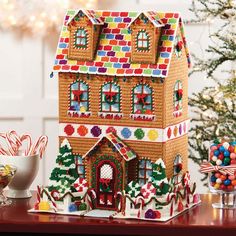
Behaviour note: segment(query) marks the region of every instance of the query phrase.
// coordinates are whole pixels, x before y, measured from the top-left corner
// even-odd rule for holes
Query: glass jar
[[[215,208],[233,209],[236,208],[236,141],[215,140],[210,146],[209,151],[209,161],[206,165],[208,170],[209,180],[209,188],[212,193],[220,194],[220,202],[214,203],[211,205]]]

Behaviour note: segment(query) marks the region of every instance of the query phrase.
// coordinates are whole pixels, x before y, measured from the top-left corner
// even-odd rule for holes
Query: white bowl
[[[7,192],[6,196],[10,198],[28,198],[32,196],[31,191],[30,193],[29,188],[34,180],[38,172],[39,166],[39,155],[37,154],[38,155],[28,156],[8,156],[0,155],[0,164],[7,165],[5,164],[10,164],[16,166],[17,170],[15,175],[10,184],[8,185],[9,189]]]

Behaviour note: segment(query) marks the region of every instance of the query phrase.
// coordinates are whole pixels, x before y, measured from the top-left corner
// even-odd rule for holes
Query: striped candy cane
[[[41,136],[35,144],[33,145],[32,146],[29,152],[29,155],[33,155],[37,154],[37,149],[39,149],[39,154],[41,159],[45,151],[48,141],[48,137],[46,136]]]
[[[26,139],[27,143],[27,146],[25,151],[24,152],[25,156],[28,156],[31,148],[32,146],[32,139],[30,135],[29,134],[25,134],[21,136],[21,139],[20,137],[22,144]]]
[[[139,203],[140,201],[140,207],[138,211],[137,217],[140,218],[141,217],[141,213],[144,206],[144,204],[145,202],[143,197],[141,196],[137,197],[137,198],[135,202],[135,205]]]

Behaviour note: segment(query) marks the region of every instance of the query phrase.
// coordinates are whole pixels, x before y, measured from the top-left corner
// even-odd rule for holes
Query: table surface
[[[209,194],[201,195],[202,203],[176,217],[166,222],[155,222],[132,220],[106,219],[98,218],[93,218],[61,215],[37,213],[28,213],[27,210],[32,208],[37,194],[33,191],[33,197],[29,199],[23,199],[13,200],[13,204],[11,206],[0,208],[0,232],[36,233],[45,234],[55,233],[60,234],[72,234],[83,235],[87,234],[92,235],[159,235],[185,235],[189,234],[192,236],[208,235],[209,236],[214,232],[214,236],[219,235],[225,236],[226,235],[235,235],[236,231],[236,210],[222,210],[212,208],[211,203],[218,200],[218,196]]]

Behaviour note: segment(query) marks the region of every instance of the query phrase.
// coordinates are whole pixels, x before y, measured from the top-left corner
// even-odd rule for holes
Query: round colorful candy
[[[215,172],[215,177],[218,178],[222,177],[221,176],[221,175],[218,171],[216,174]]]
[[[216,182],[217,179],[214,174],[213,176],[212,174],[211,178],[211,182]]]
[[[219,157],[217,156],[221,153],[217,150],[214,151],[214,156],[215,156]]]
[[[229,185],[228,187],[227,185],[227,190],[230,191],[231,191],[235,188],[231,185]]]
[[[232,159],[236,159],[236,153],[230,153],[230,158]]]
[[[236,164],[236,160],[234,159],[235,160],[231,160],[231,164]]]
[[[224,158],[223,163],[225,165],[230,165],[230,163],[231,159],[229,157],[225,157],[227,158]]]
[[[216,181],[216,183],[221,184],[222,182],[221,178],[217,178]]]
[[[231,183],[233,186],[236,186],[236,180],[232,180]]]
[[[227,186],[231,184],[231,180],[227,179],[224,181],[224,185]]]
[[[233,179],[234,181],[236,177],[234,175],[230,175],[229,177],[228,175],[228,179],[232,180],[231,181],[232,184]]]
[[[219,189],[220,188],[220,184],[216,183],[214,186],[215,189]]]
[[[234,151],[234,146],[230,145],[232,146],[229,146],[228,151],[231,153],[235,152]]]
[[[212,145],[210,149],[212,151],[214,151],[218,149],[216,145]]]
[[[224,146],[220,146],[219,150],[222,154],[225,150]]]
[[[228,142],[225,142],[222,144],[225,149],[228,149],[230,145]]]
[[[213,156],[212,159],[212,161],[216,162],[218,158],[216,157],[218,156]]]
[[[222,181],[226,180],[228,178],[224,175],[220,175],[222,176],[220,177]]]
[[[224,151],[224,156],[227,157],[231,156],[230,155],[229,151],[227,150]]]
[[[223,184],[221,184],[220,187],[221,190],[225,190],[226,188],[227,187]]]
[[[218,166],[222,164],[222,162],[219,158],[216,162],[216,166],[217,164]]]

